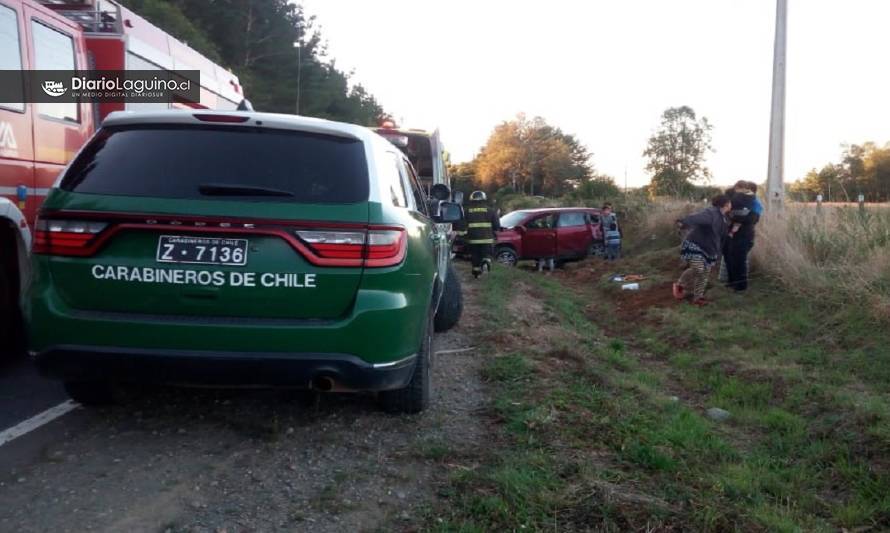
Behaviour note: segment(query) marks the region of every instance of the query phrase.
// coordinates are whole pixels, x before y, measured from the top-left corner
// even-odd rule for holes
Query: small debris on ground
[[[706,415],[713,420],[719,422],[725,421],[731,417],[731,413],[723,409],[715,407],[711,407],[706,411]]]

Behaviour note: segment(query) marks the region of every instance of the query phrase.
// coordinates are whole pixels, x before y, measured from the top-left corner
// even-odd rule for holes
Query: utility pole
[[[297,72],[296,100],[296,115],[300,115],[300,111],[301,69],[301,49],[302,51],[301,41],[296,41],[293,43],[293,47],[296,48],[298,57]]]
[[[628,192],[627,175],[627,164],[625,164],[624,173],[624,194],[626,197]]]
[[[770,209],[777,211],[782,209],[784,200],[784,140],[786,85],[786,55],[787,33],[787,0],[777,0],[774,49],[772,91],[767,189],[767,202]]]

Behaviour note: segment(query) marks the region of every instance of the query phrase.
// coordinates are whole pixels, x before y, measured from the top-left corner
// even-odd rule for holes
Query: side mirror
[[[452,198],[453,202],[460,204],[463,204],[464,198],[464,193],[461,191],[453,191],[452,194]]]
[[[431,198],[441,201],[447,201],[451,197],[451,193],[448,187],[441,183],[439,183],[432,186],[430,190],[430,194]]]
[[[518,225],[513,228],[513,229],[519,233],[521,234],[525,234],[527,230],[528,229],[524,226],[522,225]]]
[[[455,202],[443,201],[439,201],[437,214],[432,218],[439,223],[453,223],[461,221],[463,218],[463,209],[461,205]]]
[[[254,111],[254,108],[251,102],[247,99],[242,99],[242,100],[237,107],[237,111]]]

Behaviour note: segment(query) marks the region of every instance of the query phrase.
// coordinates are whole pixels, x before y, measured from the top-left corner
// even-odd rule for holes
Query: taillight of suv
[[[404,259],[407,241],[406,231],[402,228],[378,228],[372,227],[367,231],[345,230],[296,230],[296,235],[309,246],[312,252],[320,258],[319,264],[333,266],[351,266],[384,267],[397,265]]]
[[[105,222],[86,220],[56,220],[38,219],[35,226],[35,234],[33,244],[33,253],[66,256],[90,256],[94,251],[93,246],[99,234],[109,225]]]
[[[66,218],[64,211],[52,214],[60,218],[40,217],[37,222],[33,248],[34,254],[86,257],[95,254],[104,243],[121,231],[166,231],[209,234],[270,235],[282,238],[314,265],[338,267],[389,267],[401,263],[405,256],[407,245],[407,235],[404,228],[387,226],[360,226],[329,229],[315,226],[310,229],[294,228],[285,228],[274,222],[267,225],[253,223],[241,224],[227,220],[165,220],[161,217],[121,216],[108,213],[107,217],[111,222],[94,220],[91,213],[87,219]]]

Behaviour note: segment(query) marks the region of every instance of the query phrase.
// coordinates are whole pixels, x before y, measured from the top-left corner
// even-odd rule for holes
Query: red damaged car
[[[497,232],[495,255],[499,263],[512,266],[520,260],[554,258],[560,261],[565,261],[582,259],[590,255],[601,255],[604,249],[602,228],[600,224],[600,209],[592,208],[543,208],[514,211],[500,218],[501,231]]]

